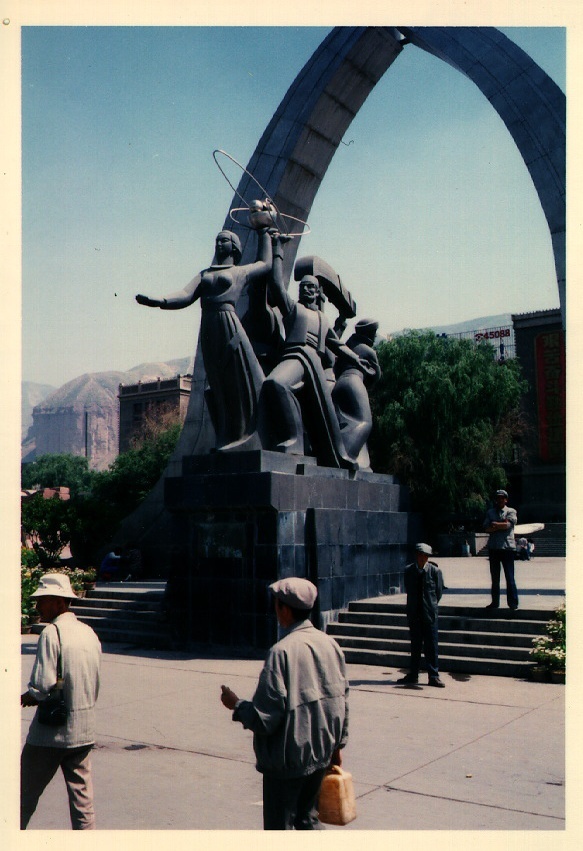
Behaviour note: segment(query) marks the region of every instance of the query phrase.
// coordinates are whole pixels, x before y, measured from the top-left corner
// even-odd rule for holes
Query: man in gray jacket
[[[318,795],[324,775],[331,764],[341,765],[341,750],[346,744],[348,732],[348,684],[343,653],[335,641],[325,633],[315,628],[309,619],[317,594],[317,588],[306,579],[294,577],[275,582],[270,587],[275,599],[275,613],[284,634],[268,653],[252,702],[241,699],[230,689],[222,685],[221,702],[233,712],[233,719],[253,731],[257,770],[263,774],[263,821],[265,830],[304,830],[323,829],[317,817]]]
[[[416,546],[416,561],[405,568],[404,581],[407,597],[406,608],[411,644],[411,661],[409,674],[396,682],[404,685],[417,684],[421,659],[421,652],[423,647],[428,673],[428,685],[441,688],[446,687],[439,676],[438,667],[438,604],[443,592],[443,574],[435,563],[428,561],[433,549],[427,544],[419,542]]]

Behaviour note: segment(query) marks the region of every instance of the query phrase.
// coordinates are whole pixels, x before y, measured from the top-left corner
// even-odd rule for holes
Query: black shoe
[[[509,606],[509,609],[512,611],[516,611],[518,608],[517,604],[516,606]]]
[[[429,687],[430,686],[441,688],[445,688],[445,684],[443,682],[439,677],[430,677],[428,683]]]
[[[499,608],[499,604],[498,604],[491,603],[486,606],[485,605],[485,609],[497,609]]]
[[[418,684],[418,675],[407,674],[406,676],[397,680],[397,684]]]

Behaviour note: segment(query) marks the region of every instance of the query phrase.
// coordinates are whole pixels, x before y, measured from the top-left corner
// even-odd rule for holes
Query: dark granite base
[[[313,621],[322,628],[353,600],[388,594],[392,587],[399,587],[409,545],[419,536],[418,516],[408,513],[407,492],[392,476],[321,468],[310,459],[265,452],[245,452],[184,458],[183,476],[166,480],[165,503],[174,516],[176,545],[168,583],[169,614],[186,640],[267,649],[277,637],[277,627],[268,589],[269,583],[287,576],[306,576],[318,586],[319,594]]]

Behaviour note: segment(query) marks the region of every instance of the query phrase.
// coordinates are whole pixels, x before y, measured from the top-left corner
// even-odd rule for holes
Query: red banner
[[[565,344],[563,331],[558,330],[537,335],[535,339],[535,353],[538,407],[539,435],[539,449],[541,459],[550,462],[557,462],[565,460],[566,428],[566,389]]]

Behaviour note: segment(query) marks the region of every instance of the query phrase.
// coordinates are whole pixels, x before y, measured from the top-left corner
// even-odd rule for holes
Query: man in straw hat
[[[21,829],[25,829],[36,808],[40,796],[59,768],[62,770],[68,792],[71,823],[74,830],[95,829],[90,753],[95,741],[95,705],[98,694],[101,647],[96,634],[90,627],[79,622],[69,609],[70,601],[76,598],[67,575],[55,573],[42,575],[38,588],[33,594],[42,621],[47,624],[39,638],[36,657],[27,691],[21,695],[21,705],[25,707],[37,706],[47,699],[57,684],[58,659],[60,655],[64,697],[67,710],[67,720],[60,726],[47,726],[39,722],[39,708],[31,723],[21,758]]]
[[[253,731],[257,770],[263,774],[263,821],[265,830],[306,830],[323,829],[317,815],[317,804],[321,784],[329,764],[341,765],[341,750],[346,744],[348,732],[348,684],[343,653],[337,643],[325,633],[315,628],[309,619],[317,594],[317,588],[307,579],[292,577],[270,584],[277,620],[283,631],[281,639],[270,649],[252,701],[242,700],[229,688],[222,686],[221,702],[233,712],[233,719]]]
[[[406,610],[411,642],[411,660],[409,673],[397,682],[404,685],[414,685],[418,683],[419,670],[421,662],[421,653],[423,648],[428,672],[428,685],[442,688],[446,686],[439,677],[438,666],[438,604],[443,592],[444,585],[442,572],[435,563],[429,561],[429,556],[433,554],[431,546],[425,543],[418,543],[415,548],[416,561],[406,567],[404,575],[405,588],[407,595]]]

